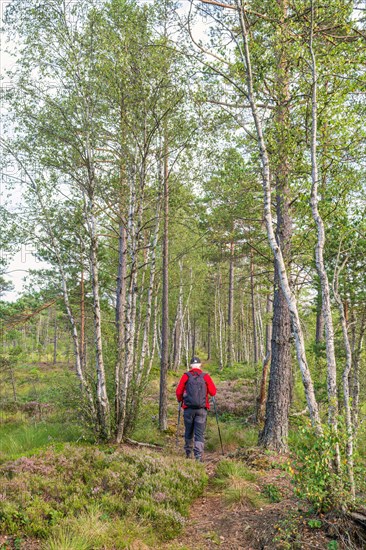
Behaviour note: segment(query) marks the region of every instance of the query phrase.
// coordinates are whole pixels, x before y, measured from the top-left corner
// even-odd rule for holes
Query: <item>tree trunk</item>
[[[143,327],[142,329],[144,323],[143,318],[145,288],[145,281],[148,268],[151,250],[147,248],[146,232],[144,232],[143,257],[143,267],[139,269],[140,273],[142,270],[142,275],[138,283],[137,302],[136,330],[134,348],[136,354],[139,350],[140,344],[141,334],[143,334]],[[134,361],[134,365],[138,365],[138,357],[136,357],[136,361]]]
[[[218,351],[219,366],[219,370],[222,370],[223,366],[223,358],[224,354],[223,347],[223,338],[222,321],[221,298],[221,294],[220,290],[221,286],[221,272],[218,273],[217,281],[215,297],[215,322],[216,336],[216,340]]]
[[[358,340],[354,347],[354,352],[352,355],[353,360],[352,369],[352,383],[351,387],[352,389],[351,393],[352,401],[352,414],[353,424],[356,431],[358,429],[359,419],[359,406],[360,384],[360,361],[363,343],[364,336],[366,327],[366,310],[363,310],[359,330]]]
[[[278,268],[275,268],[275,281],[273,305],[273,317],[272,332],[270,376],[264,428],[259,438],[260,444],[267,448],[283,451],[287,450],[288,426],[289,411],[291,398],[291,378],[292,380],[290,337],[291,333],[290,320],[289,312],[285,298],[279,284]]]
[[[272,298],[270,294],[268,294],[267,299],[266,313],[267,317],[266,322],[266,351],[265,356],[263,362],[261,383],[260,386],[260,390],[257,402],[256,420],[258,424],[259,423],[263,422],[264,418],[266,399],[267,385],[268,371],[270,363],[271,355],[272,326],[272,321],[269,317],[272,311],[273,304],[272,303]]]
[[[255,294],[254,290],[254,272],[253,251],[250,247],[250,276],[251,298],[251,313],[252,319],[253,341],[253,358],[254,366],[257,373],[258,355],[258,342],[256,322]]]
[[[152,344],[151,348],[149,364],[148,368],[148,372],[150,372],[152,367],[155,354],[155,352],[158,340],[157,335],[157,328],[158,308],[159,283],[155,291],[154,306],[154,318],[153,322],[152,339]]]
[[[162,328],[161,351],[160,380],[159,411],[159,429],[164,432],[167,428],[167,408],[168,404],[167,385],[167,380],[169,357],[169,310],[168,306],[169,276],[169,259],[168,255],[169,237],[169,197],[168,148],[167,137],[165,134],[164,145],[164,223],[163,246],[163,262],[162,285]]]
[[[123,366],[120,373],[119,388],[119,420],[117,428],[117,443],[121,442],[125,434],[126,428],[128,421],[128,402],[130,386],[133,374],[134,359],[135,351],[134,346],[135,342],[136,322],[137,273],[137,251],[140,220],[142,203],[142,198],[138,199],[136,189],[136,157],[135,163],[130,166],[129,177],[130,190],[126,247],[126,254],[128,253],[130,261],[130,272],[128,289],[126,286],[126,303],[125,314]]]
[[[98,245],[95,214],[94,216],[95,206],[93,199],[90,201],[89,216],[89,225],[91,241],[90,248],[90,258],[91,278],[93,298],[94,330],[94,334],[96,357],[97,385],[96,390],[98,419],[101,438],[107,440],[110,436],[110,408],[107,393],[105,372],[103,354],[101,320],[101,315],[98,266]]]
[[[53,364],[56,365],[57,361],[57,342],[58,338],[57,329],[57,310],[55,306],[54,311],[54,325],[53,344]]]
[[[271,207],[271,174],[268,154],[263,134],[262,123],[258,113],[254,95],[253,81],[253,77],[248,40],[249,38],[244,5],[238,2],[237,6],[239,14],[241,30],[243,41],[243,50],[241,53],[244,66],[246,71],[247,83],[247,92],[257,136],[258,147],[260,156],[262,172],[262,181],[264,200],[264,216],[267,232],[268,240],[278,266],[278,272],[281,287],[289,308],[294,334],[298,361],[301,372],[306,397],[311,419],[318,433],[322,433],[319,412],[310,371],[307,363],[306,356],[304,338],[299,316],[296,298],[292,291],[290,286],[285,263],[281,249],[277,242],[274,231]]]
[[[265,354],[264,345],[265,347],[263,330],[262,309],[262,305],[261,296],[259,293],[257,296],[257,303],[256,320],[257,324],[258,344],[258,356],[259,358],[264,356]]]
[[[314,9],[313,0],[311,0],[311,19],[309,45],[311,60],[312,86],[312,110],[311,145],[312,187],[310,200],[313,218],[316,224],[317,230],[317,241],[315,249],[315,255],[316,265],[322,292],[322,307],[324,318],[326,341],[327,369],[328,411],[328,422],[333,428],[337,433],[337,421],[338,407],[336,373],[336,365],[334,345],[334,334],[332,317],[328,277],[325,269],[323,256],[325,243],[325,235],[324,224],[318,208],[318,184],[319,180],[317,156],[317,124],[318,120],[317,107],[317,68],[313,45]],[[338,470],[340,467],[340,462],[339,449],[338,447],[336,460]]]
[[[352,353],[348,333],[346,308],[342,302],[341,298],[338,291],[338,277],[341,270],[344,266],[338,267],[338,260],[337,262],[333,283],[333,291],[335,299],[338,305],[341,322],[346,355],[346,362],[342,377],[343,385],[343,393],[346,424],[347,436],[346,450],[348,474],[352,498],[355,501],[355,484],[354,475],[353,452],[353,439],[354,427],[352,421],[352,414],[350,401],[349,382],[349,378],[352,366]]]
[[[86,368],[85,345],[85,291],[84,270],[84,266],[82,266],[80,285],[80,357],[81,367],[84,373]]]
[[[154,233],[151,241],[150,250],[151,259],[149,285],[147,294],[146,313],[144,324],[143,338],[141,348],[139,364],[136,376],[134,392],[134,400],[132,410],[135,419],[139,404],[139,398],[142,383],[146,380],[149,373],[149,369],[145,369],[145,360],[147,352],[150,330],[153,299],[155,283],[156,265],[156,252],[159,234],[160,218],[160,199],[159,201],[156,214],[156,224]]]
[[[119,227],[118,264],[118,269],[116,291],[116,309],[115,313],[116,325],[117,347],[117,359],[115,369],[115,407],[116,429],[116,436],[117,434],[120,421],[121,403],[120,387],[122,374],[124,353],[125,333],[125,319],[126,297],[126,276],[127,272],[126,251],[127,244],[126,239],[126,230],[125,226],[122,222]]]
[[[192,339],[192,357],[195,356],[196,352],[196,319],[194,316],[193,322]]]
[[[233,360],[233,328],[234,306],[234,241],[232,240],[230,244],[229,274],[229,281],[228,304],[227,331],[227,366],[232,368]]]
[[[183,314],[183,264],[181,259],[179,262],[180,277],[179,294],[177,308],[176,317],[174,325],[173,336],[173,351],[172,362],[173,370],[177,372],[181,359],[182,334]]]
[[[274,266],[274,288],[271,357],[270,377],[266,407],[265,425],[259,439],[261,444],[267,448],[283,451],[287,450],[289,411],[291,399],[292,374],[291,355],[291,318],[287,300],[281,285],[281,264],[275,257]],[[289,211],[289,162],[288,137],[286,131],[290,124],[290,116],[288,104],[289,98],[289,81],[286,66],[286,59],[282,42],[284,38],[280,37],[281,42],[278,57],[279,102],[276,114],[276,126],[280,129],[277,138],[278,146],[275,171],[276,191],[276,212],[277,216],[276,241],[282,255],[283,266],[286,270],[290,262],[291,248],[292,222]],[[286,0],[277,0],[285,19],[288,9]]]
[[[324,318],[322,305],[322,301],[321,288],[318,287],[317,291],[316,314],[316,344],[318,345],[322,342],[324,341]]]
[[[208,362],[211,358],[211,315],[209,311],[208,316],[207,337],[207,360]]]

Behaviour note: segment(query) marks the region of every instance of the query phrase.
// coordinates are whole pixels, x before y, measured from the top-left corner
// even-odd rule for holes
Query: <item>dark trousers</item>
[[[207,410],[203,408],[199,409],[192,409],[188,408],[184,410],[185,438],[185,446],[184,446],[187,456],[191,455],[193,447],[194,456],[198,459],[201,458],[204,450],[204,435],[206,424],[207,414]]]

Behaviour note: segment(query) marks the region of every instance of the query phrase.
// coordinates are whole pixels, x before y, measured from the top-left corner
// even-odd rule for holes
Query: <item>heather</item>
[[[0,532],[16,536],[55,540],[67,532],[72,533],[80,521],[85,524],[87,516],[94,515],[97,519],[96,524],[103,524],[101,542],[95,541],[93,548],[103,548],[107,538],[120,529],[121,549],[126,541],[122,540],[128,530],[139,525],[147,538],[161,540],[170,538],[177,534],[184,525],[190,502],[203,492],[207,479],[203,468],[190,461],[182,462],[181,458],[164,456],[157,452],[136,449],[111,447],[101,448],[89,445],[66,445],[52,446],[33,455],[6,462],[1,466],[0,491]],[[128,529],[122,529],[122,524],[129,525]]]

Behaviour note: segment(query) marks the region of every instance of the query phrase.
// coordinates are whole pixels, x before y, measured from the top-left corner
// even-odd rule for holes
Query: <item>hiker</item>
[[[184,412],[185,436],[185,446],[186,458],[191,458],[193,449],[194,457],[197,461],[202,462],[202,457],[204,449],[204,433],[206,425],[207,411],[210,407],[209,400],[209,396],[215,396],[216,392],[216,387],[209,374],[205,373],[201,370],[201,360],[197,357],[193,357],[190,363],[189,371],[183,374],[176,389],[177,402],[181,402]]]

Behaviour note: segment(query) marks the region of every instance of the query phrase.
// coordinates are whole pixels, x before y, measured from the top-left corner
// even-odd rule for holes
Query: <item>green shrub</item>
[[[315,434],[313,428],[305,426],[298,431],[301,438],[301,443],[296,450],[296,457],[293,462],[288,464],[288,469],[293,479],[297,496],[308,500],[316,512],[325,512],[330,510],[343,508],[349,500],[349,491],[347,495],[347,474],[343,463],[340,472],[336,473],[334,466],[336,455],[336,446],[339,445],[342,449],[341,428],[337,437],[329,427],[325,426],[323,435]]]
[[[301,535],[300,533],[301,519],[297,511],[290,511],[285,518],[278,522],[275,526],[276,534],[273,540],[275,544],[274,547],[283,550],[302,550],[304,547]]]
[[[269,498],[270,502],[277,503],[281,501],[283,497],[280,490],[276,485],[272,484],[266,484],[262,489],[262,493],[268,498]]]

